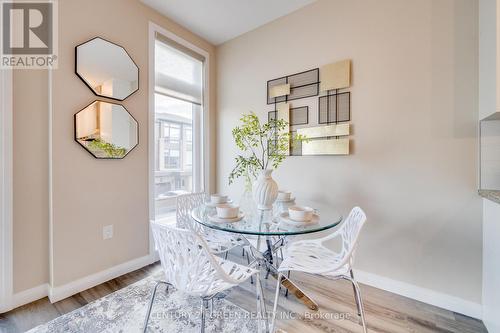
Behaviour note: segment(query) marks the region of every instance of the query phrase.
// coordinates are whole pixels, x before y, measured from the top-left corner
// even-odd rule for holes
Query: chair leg
[[[206,311],[207,306],[208,308],[208,300],[204,298],[202,298],[201,309],[201,333],[205,333]]]
[[[358,316],[361,316],[361,310],[359,302],[357,297],[355,297],[356,303],[358,314]],[[355,280],[353,270],[352,272],[352,268],[350,271],[350,275],[353,280]],[[356,290],[353,284],[353,291],[355,295],[357,295]]]
[[[362,300],[359,286],[356,281],[352,278],[348,278],[351,282],[353,286],[354,290],[354,294],[356,299],[356,301],[359,305],[361,321],[362,321],[363,329],[363,333],[367,333],[367,329],[366,325],[365,318],[364,310]]]
[[[285,297],[288,297],[289,292],[288,288],[285,288]],[[287,277],[289,280],[291,273],[291,271],[288,271],[287,273]]]
[[[250,260],[248,252],[247,254],[246,252],[247,264],[250,265]],[[252,285],[253,283],[253,276],[250,276],[250,281]]]
[[[269,325],[267,317],[267,312],[264,295],[264,290],[261,282],[259,277],[257,277],[258,279],[259,290],[261,305],[261,315],[265,325],[265,332],[269,332]]]
[[[257,300],[256,301],[257,317],[260,312],[261,314],[261,307],[260,296],[259,287],[260,275],[258,272],[256,275],[256,290]],[[260,333],[262,332],[261,324],[258,317],[257,318],[257,332]]]
[[[158,286],[163,283],[163,284],[167,284],[167,289],[169,285],[169,284],[165,282],[161,281],[158,281],[155,286],[152,294],[150,302],[148,308],[144,324],[144,328],[143,331],[144,333],[147,331],[147,327],[151,312],[154,301]]]
[[[280,273],[279,273],[277,278],[277,282],[275,296],[273,310],[273,316],[270,331],[271,333],[274,332],[276,317],[277,307],[279,296],[281,281],[282,274]]]

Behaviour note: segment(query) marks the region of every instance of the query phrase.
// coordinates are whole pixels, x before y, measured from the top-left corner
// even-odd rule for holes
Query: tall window
[[[155,210],[156,218],[160,218],[174,213],[176,208],[176,196],[196,191],[201,189],[202,169],[201,156],[202,148],[203,90],[203,72],[204,58],[183,46],[157,33],[155,44],[155,143]]]

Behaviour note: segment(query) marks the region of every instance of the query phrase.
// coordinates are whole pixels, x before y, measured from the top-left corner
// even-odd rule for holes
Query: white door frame
[[[209,177],[211,173],[209,160],[211,155],[210,146],[211,139],[209,131],[210,118],[209,99],[209,80],[210,58],[208,52],[173,33],[152,22],[149,22],[149,86],[149,116],[148,123],[149,185],[149,219],[153,220],[155,216],[154,198],[152,196],[154,192],[154,134],[155,126],[154,128],[155,109],[154,102],[155,72],[155,39],[156,32],[184,46],[201,55],[205,58],[203,69],[204,81],[203,108],[203,116],[201,129],[202,149],[201,154],[195,154],[195,157],[201,159],[196,162],[202,165],[202,174],[197,176],[201,178],[201,188],[196,188],[195,191],[211,191]],[[154,243],[150,229],[150,254],[155,253]]]
[[[13,291],[13,224],[12,220],[13,204],[13,146],[13,136],[12,71],[11,69],[0,69],[0,313],[11,310]]]

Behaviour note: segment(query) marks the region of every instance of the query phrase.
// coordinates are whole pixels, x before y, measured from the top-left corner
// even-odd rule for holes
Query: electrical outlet
[[[103,240],[111,239],[113,236],[113,225],[106,225],[108,226],[104,226],[102,230],[103,236]]]

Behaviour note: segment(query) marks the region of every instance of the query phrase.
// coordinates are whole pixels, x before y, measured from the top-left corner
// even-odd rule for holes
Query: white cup
[[[216,206],[217,216],[220,218],[228,219],[237,217],[239,212],[239,206],[231,204],[220,204]]]
[[[288,211],[290,219],[301,222],[306,222],[311,220],[313,215],[313,209],[309,207],[301,206],[292,206],[288,208]]]
[[[283,190],[279,190],[278,193],[277,200],[282,201],[289,201],[291,198],[291,192],[289,191]]]
[[[216,194],[212,194],[210,197],[211,203],[214,204],[221,204],[226,203],[228,198],[227,195]]]

